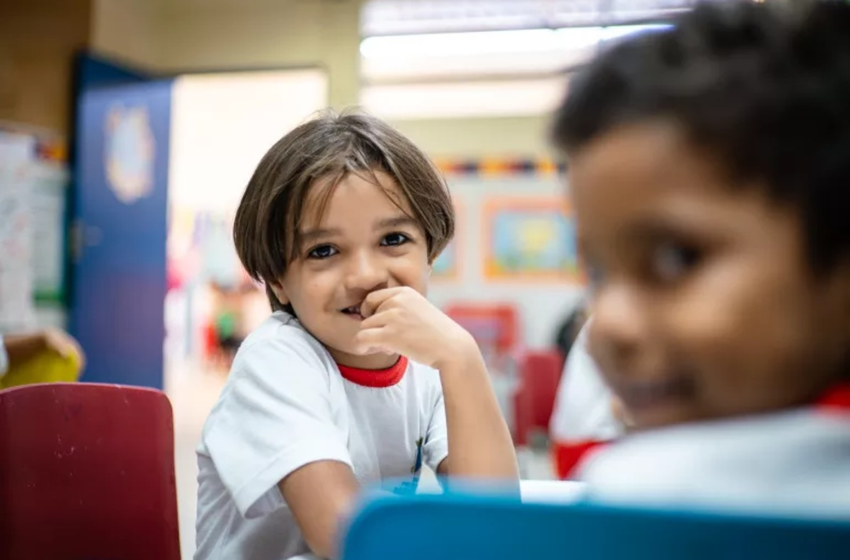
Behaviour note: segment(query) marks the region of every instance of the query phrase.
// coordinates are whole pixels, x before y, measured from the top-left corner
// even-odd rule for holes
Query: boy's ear
[[[274,283],[269,283],[269,287],[279,302],[283,305],[287,305],[290,303],[285,291],[281,283],[277,282],[272,282]]]

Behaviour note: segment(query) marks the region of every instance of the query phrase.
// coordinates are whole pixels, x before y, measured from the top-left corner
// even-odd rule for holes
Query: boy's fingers
[[[397,287],[395,288],[389,288],[375,291],[368,294],[360,307],[360,313],[365,318],[371,317],[386,301],[397,295],[404,287]]]
[[[386,347],[386,332],[381,328],[372,328],[361,330],[355,337],[357,351],[361,354],[366,354],[381,351],[379,352],[391,353],[390,349]]]
[[[60,355],[63,359],[74,358],[79,362],[80,370],[85,366],[85,356],[81,348],[75,339],[62,331],[54,331],[47,332],[47,340],[48,346]]]
[[[361,329],[365,330],[368,329],[375,329],[383,327],[387,325],[387,319],[384,313],[379,312],[374,314],[364,319],[361,323]],[[362,307],[361,312],[362,314]]]

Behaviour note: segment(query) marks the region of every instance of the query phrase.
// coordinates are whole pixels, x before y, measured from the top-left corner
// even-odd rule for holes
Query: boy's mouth
[[[342,313],[347,315],[358,320],[363,320],[363,317],[360,312],[360,304],[359,304],[344,308],[340,310]]]
[[[692,396],[694,388],[692,379],[686,376],[677,376],[664,379],[659,379],[651,381],[632,382],[618,384],[615,390],[630,411],[638,413],[685,399],[686,400]]]

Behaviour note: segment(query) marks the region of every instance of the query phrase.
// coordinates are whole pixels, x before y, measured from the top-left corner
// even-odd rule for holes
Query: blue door
[[[78,339],[87,354],[88,362],[82,380],[88,382],[114,383],[163,388],[164,299],[166,286],[167,183],[172,81],[143,81],[124,85],[103,85],[80,89],[77,108],[73,208],[73,247],[69,307],[69,329]]]

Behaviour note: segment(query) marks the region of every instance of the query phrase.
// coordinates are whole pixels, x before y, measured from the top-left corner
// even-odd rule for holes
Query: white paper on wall
[[[32,299],[32,229],[28,182],[35,146],[35,138],[26,135],[0,132],[0,332],[27,330],[32,326],[34,318]]]

